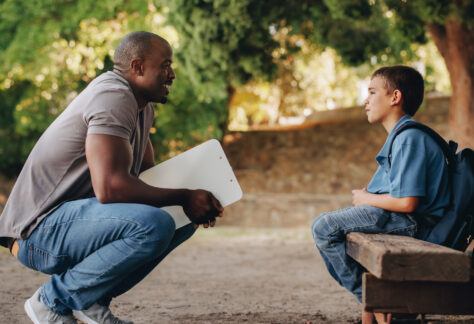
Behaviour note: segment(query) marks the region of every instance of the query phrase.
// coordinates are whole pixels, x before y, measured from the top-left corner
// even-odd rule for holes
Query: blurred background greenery
[[[210,138],[220,138],[230,130],[248,130],[264,125],[275,125],[299,121],[316,111],[362,104],[370,74],[379,66],[398,63],[413,65],[423,72],[428,91],[450,93],[454,73],[445,64],[450,57],[441,51],[439,39],[429,37],[437,27],[447,30],[451,22],[459,23],[464,31],[471,35],[474,7],[472,1],[398,0],[300,0],[296,1],[218,0],[0,0],[0,173],[16,175],[39,136],[76,95],[95,77],[113,67],[113,50],[124,35],[135,30],[151,31],[168,39],[174,49],[174,67],[177,75],[167,104],[156,106],[156,122],[151,134],[158,161],[167,158],[189,147]],[[472,76],[474,68],[458,65]],[[468,56],[471,45],[463,46]]]

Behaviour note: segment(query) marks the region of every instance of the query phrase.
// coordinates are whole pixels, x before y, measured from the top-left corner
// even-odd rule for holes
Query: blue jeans
[[[20,248],[18,258],[21,263],[30,268],[51,275],[50,280],[41,287],[40,294],[43,302],[53,311],[60,314],[69,314],[73,310],[86,309],[96,302],[108,306],[113,298],[126,292],[139,282],[149,273],[176,247],[192,236],[195,230],[192,223],[175,231],[175,222],[168,213],[158,208],[140,204],[123,203],[101,204],[94,198],[66,202],[45,218],[27,240],[18,240]]]
[[[401,235],[423,238],[428,228],[417,224],[414,218],[408,214],[387,211],[376,207],[368,206],[360,206],[358,207],[352,207],[323,214],[316,218],[312,224],[312,233],[317,247],[327,267],[329,272],[336,280],[341,285],[353,293],[360,302],[362,299],[362,275],[365,269],[346,254],[346,235],[350,232],[379,233]]]

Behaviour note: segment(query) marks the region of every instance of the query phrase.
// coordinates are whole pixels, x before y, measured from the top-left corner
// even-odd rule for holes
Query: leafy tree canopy
[[[282,31],[323,47],[333,47],[347,65],[356,65],[385,56],[384,64],[401,62],[413,56],[410,43],[427,41],[425,27],[427,23],[443,24],[450,19],[455,19],[472,29],[474,6],[473,1],[427,0],[329,0],[269,1],[247,0],[73,0],[0,0],[0,170],[17,172],[40,134],[80,91],[98,74],[111,69],[113,50],[123,35],[134,30],[148,30],[161,34],[171,42],[175,50],[175,67],[178,77],[172,89],[169,104],[158,107],[156,125],[152,132],[152,139],[159,155],[165,157],[170,150],[180,150],[210,137],[221,137],[226,128],[228,120],[228,108],[237,87],[251,80],[272,80],[278,74],[278,62],[291,60],[292,55],[301,51],[301,43],[290,37],[282,38],[275,37]]]

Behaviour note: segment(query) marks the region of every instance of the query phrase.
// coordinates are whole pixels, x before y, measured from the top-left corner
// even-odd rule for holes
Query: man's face
[[[174,72],[171,66],[172,60],[172,51],[169,45],[154,40],[153,50],[145,59],[143,63],[143,73],[137,80],[137,84],[139,88],[140,97],[141,97],[148,102],[166,103],[169,92],[169,88],[175,78]]]
[[[383,77],[376,76],[371,79],[369,87],[369,92],[368,96],[365,101],[365,109],[368,119],[369,123],[382,123],[390,112],[391,110],[392,94],[388,93],[385,84]]]

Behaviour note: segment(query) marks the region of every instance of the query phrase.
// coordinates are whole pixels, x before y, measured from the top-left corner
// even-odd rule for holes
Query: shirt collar
[[[382,164],[382,161],[387,159],[388,158],[389,146],[392,138],[397,129],[403,124],[407,122],[412,120],[410,115],[404,115],[404,116],[399,119],[399,120],[393,128],[387,138],[384,145],[376,157],[376,161],[380,164]]]

